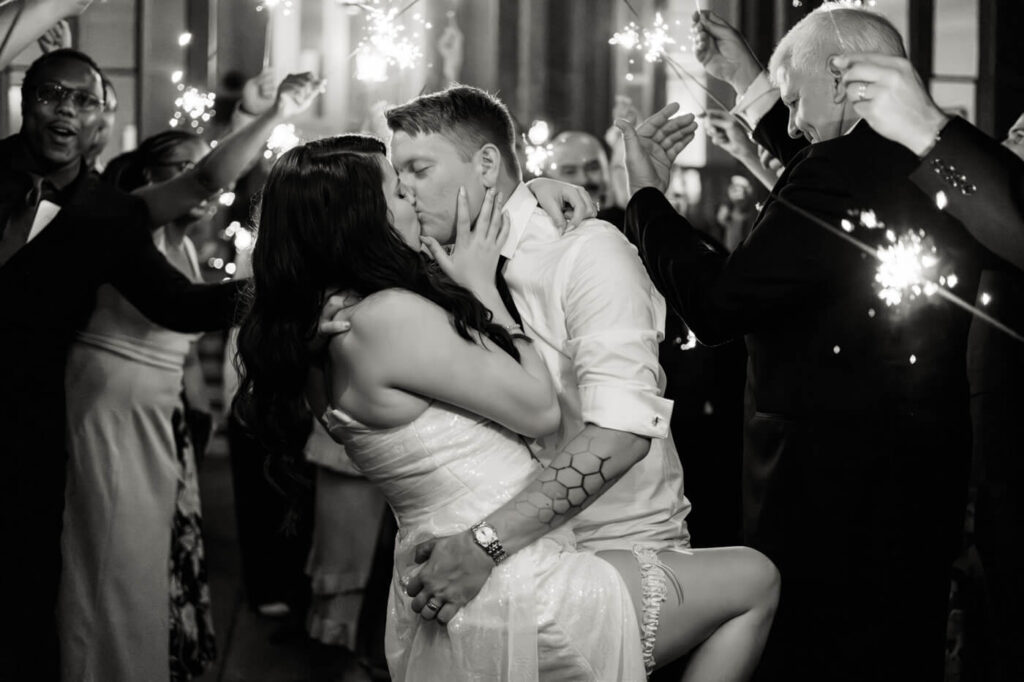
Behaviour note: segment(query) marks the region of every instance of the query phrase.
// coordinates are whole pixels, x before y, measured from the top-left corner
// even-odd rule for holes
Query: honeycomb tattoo
[[[561,515],[573,509],[580,511],[591,498],[598,494],[609,481],[604,471],[605,465],[612,457],[599,455],[591,451],[592,437],[578,438],[571,442],[548,468],[544,469],[538,479],[539,489],[530,492],[526,499],[520,500],[516,505],[517,512],[524,516],[537,519],[542,523],[550,526],[556,514]],[[569,461],[561,464],[555,463],[567,456]]]

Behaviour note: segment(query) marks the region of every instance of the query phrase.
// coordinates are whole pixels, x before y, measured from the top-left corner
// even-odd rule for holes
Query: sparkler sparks
[[[660,61],[665,58],[667,49],[671,46],[677,44],[676,40],[669,35],[669,26],[664,20],[660,12],[657,12],[652,28],[642,28],[633,20],[621,30],[615,33],[609,40],[609,44],[616,45],[628,51],[643,50],[645,60],[652,63]]]
[[[260,0],[257,4],[256,9],[258,12],[267,11],[272,12],[280,7],[284,16],[289,16],[293,8],[293,4],[292,0]]]
[[[418,44],[421,36],[418,32],[408,33],[406,26],[398,20],[412,4],[402,9],[379,0],[375,0],[372,4],[364,4],[358,5],[367,12],[365,32],[356,49],[357,67],[356,79],[371,82],[382,82],[387,80],[388,69],[394,65],[401,71],[415,67],[424,56]],[[417,13],[411,18],[428,29],[432,26],[424,20],[423,16]]]
[[[278,158],[286,152],[296,146],[302,143],[301,138],[296,134],[294,125],[289,123],[277,125],[273,130],[266,143],[266,149],[264,153],[264,158],[269,159],[276,157]]]
[[[172,127],[189,126],[197,133],[203,133],[203,124],[209,121],[214,114],[215,94],[210,92],[202,91],[194,87],[187,87],[179,81],[177,88],[180,94],[175,100],[174,104],[176,109],[168,124]]]
[[[880,285],[879,296],[889,307],[898,305],[905,299],[912,300],[921,295],[930,296],[934,294],[940,285],[936,281],[936,267],[939,263],[936,249],[922,231],[912,231],[899,236],[889,229],[886,234],[886,238],[890,245],[878,248],[877,255],[880,262],[876,272],[875,281]],[[949,286],[949,279],[944,277],[940,280]]]

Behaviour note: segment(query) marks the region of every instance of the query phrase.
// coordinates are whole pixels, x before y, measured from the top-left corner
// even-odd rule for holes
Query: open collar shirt
[[[658,361],[658,345],[664,335],[665,301],[652,284],[635,249],[614,226],[592,218],[564,234],[541,208],[525,184],[520,183],[504,206],[510,218],[510,234],[501,254],[509,260],[503,273],[526,330],[553,377],[563,416],[558,432],[538,440],[538,457],[546,464],[588,424],[632,433],[652,439],[649,453],[589,507],[573,519],[579,545],[592,549],[629,548],[636,544],[661,547],[685,547],[690,544],[685,519],[691,505],[683,494],[683,471],[669,430],[672,402],[663,397],[665,378]]]

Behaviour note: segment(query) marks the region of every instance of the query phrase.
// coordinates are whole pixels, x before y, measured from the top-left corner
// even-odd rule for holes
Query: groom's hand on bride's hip
[[[428,541],[418,545],[415,551],[415,560],[419,565],[417,573],[409,579],[406,585],[406,593],[413,598],[412,609],[427,619],[435,618],[444,625],[463,607],[478,594],[487,580],[494,565],[493,561],[474,541],[471,534],[467,531],[455,535]],[[438,611],[426,607],[432,599],[443,604]]]

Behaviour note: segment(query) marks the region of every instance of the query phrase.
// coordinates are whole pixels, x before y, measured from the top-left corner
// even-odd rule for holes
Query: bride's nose
[[[415,194],[408,185],[403,182],[399,182],[399,195],[404,199],[410,202],[415,207]]]

